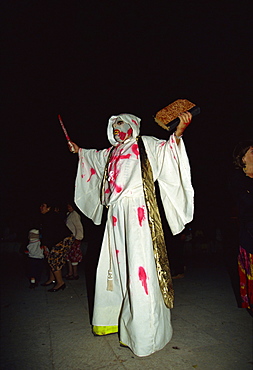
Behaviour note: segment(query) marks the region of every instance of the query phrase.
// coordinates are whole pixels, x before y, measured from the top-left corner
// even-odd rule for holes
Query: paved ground
[[[138,358],[129,349],[120,347],[116,334],[105,337],[93,337],[89,320],[84,268],[81,263],[79,280],[67,282],[67,288],[63,291],[52,293],[47,292],[47,288],[40,286],[34,290],[27,289],[29,285],[25,276],[24,259],[16,250],[14,245],[8,245],[9,253],[1,253],[1,370],[42,370],[117,369],[158,369],[181,370],[191,369],[208,370],[249,370],[253,369],[252,354],[252,317],[243,309],[238,308],[227,270],[217,257],[211,258],[207,255],[203,257],[201,262],[194,262],[193,258],[188,261],[185,279],[174,280],[175,296],[175,307],[172,311],[172,321],[174,332],[171,342],[162,350],[148,357]]]

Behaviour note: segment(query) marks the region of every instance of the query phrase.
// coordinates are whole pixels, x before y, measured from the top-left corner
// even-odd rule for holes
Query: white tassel
[[[107,291],[113,291],[113,277],[112,270],[108,270],[107,283]]]

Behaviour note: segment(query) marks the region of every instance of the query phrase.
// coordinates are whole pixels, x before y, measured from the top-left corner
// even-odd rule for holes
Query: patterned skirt
[[[73,244],[74,238],[73,236],[69,236],[71,237],[67,237],[53,247],[51,251],[49,252],[48,257],[48,262],[52,271],[60,271],[66,262],[68,254],[72,244]]]
[[[68,260],[72,263],[78,263],[82,261],[81,240],[74,240],[74,242],[72,244],[68,254],[67,259]]]
[[[238,267],[240,282],[240,293],[242,302],[241,307],[251,309],[253,312],[253,254],[247,252],[244,248],[240,247],[238,258]]]

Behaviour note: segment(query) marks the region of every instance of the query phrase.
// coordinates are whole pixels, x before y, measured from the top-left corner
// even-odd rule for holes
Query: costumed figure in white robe
[[[80,149],[74,142],[75,151],[79,153],[79,162],[76,180],[75,203],[86,216],[92,219],[95,224],[100,225],[104,205],[108,208],[107,219],[99,261],[97,269],[95,299],[93,317],[93,333],[98,336],[119,332],[120,343],[128,347],[138,356],[147,356],[161,349],[171,340],[172,332],[170,310],[173,306],[174,295],[169,266],[160,217],[155,196],[154,181],[158,181],[161,197],[167,220],[173,234],[180,233],[193,216],[193,191],[188,160],[182,138],[173,134],[168,141],[146,136],[139,136],[140,126],[140,118],[129,114],[110,117],[107,131],[109,140],[112,145],[110,148],[98,151],[94,149]],[[176,132],[181,134],[191,121],[191,113],[187,112],[181,115],[179,127]]]

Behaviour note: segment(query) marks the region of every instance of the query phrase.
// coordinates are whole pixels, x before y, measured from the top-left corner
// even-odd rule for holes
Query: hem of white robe
[[[151,355],[155,353],[164,349],[171,340],[172,338],[172,334],[171,337],[168,342],[164,344],[161,348],[153,350],[153,351],[147,354],[138,354],[128,345],[121,341],[120,340],[120,344],[121,344],[125,347],[130,349],[133,353],[135,355],[138,357],[146,357]]]

